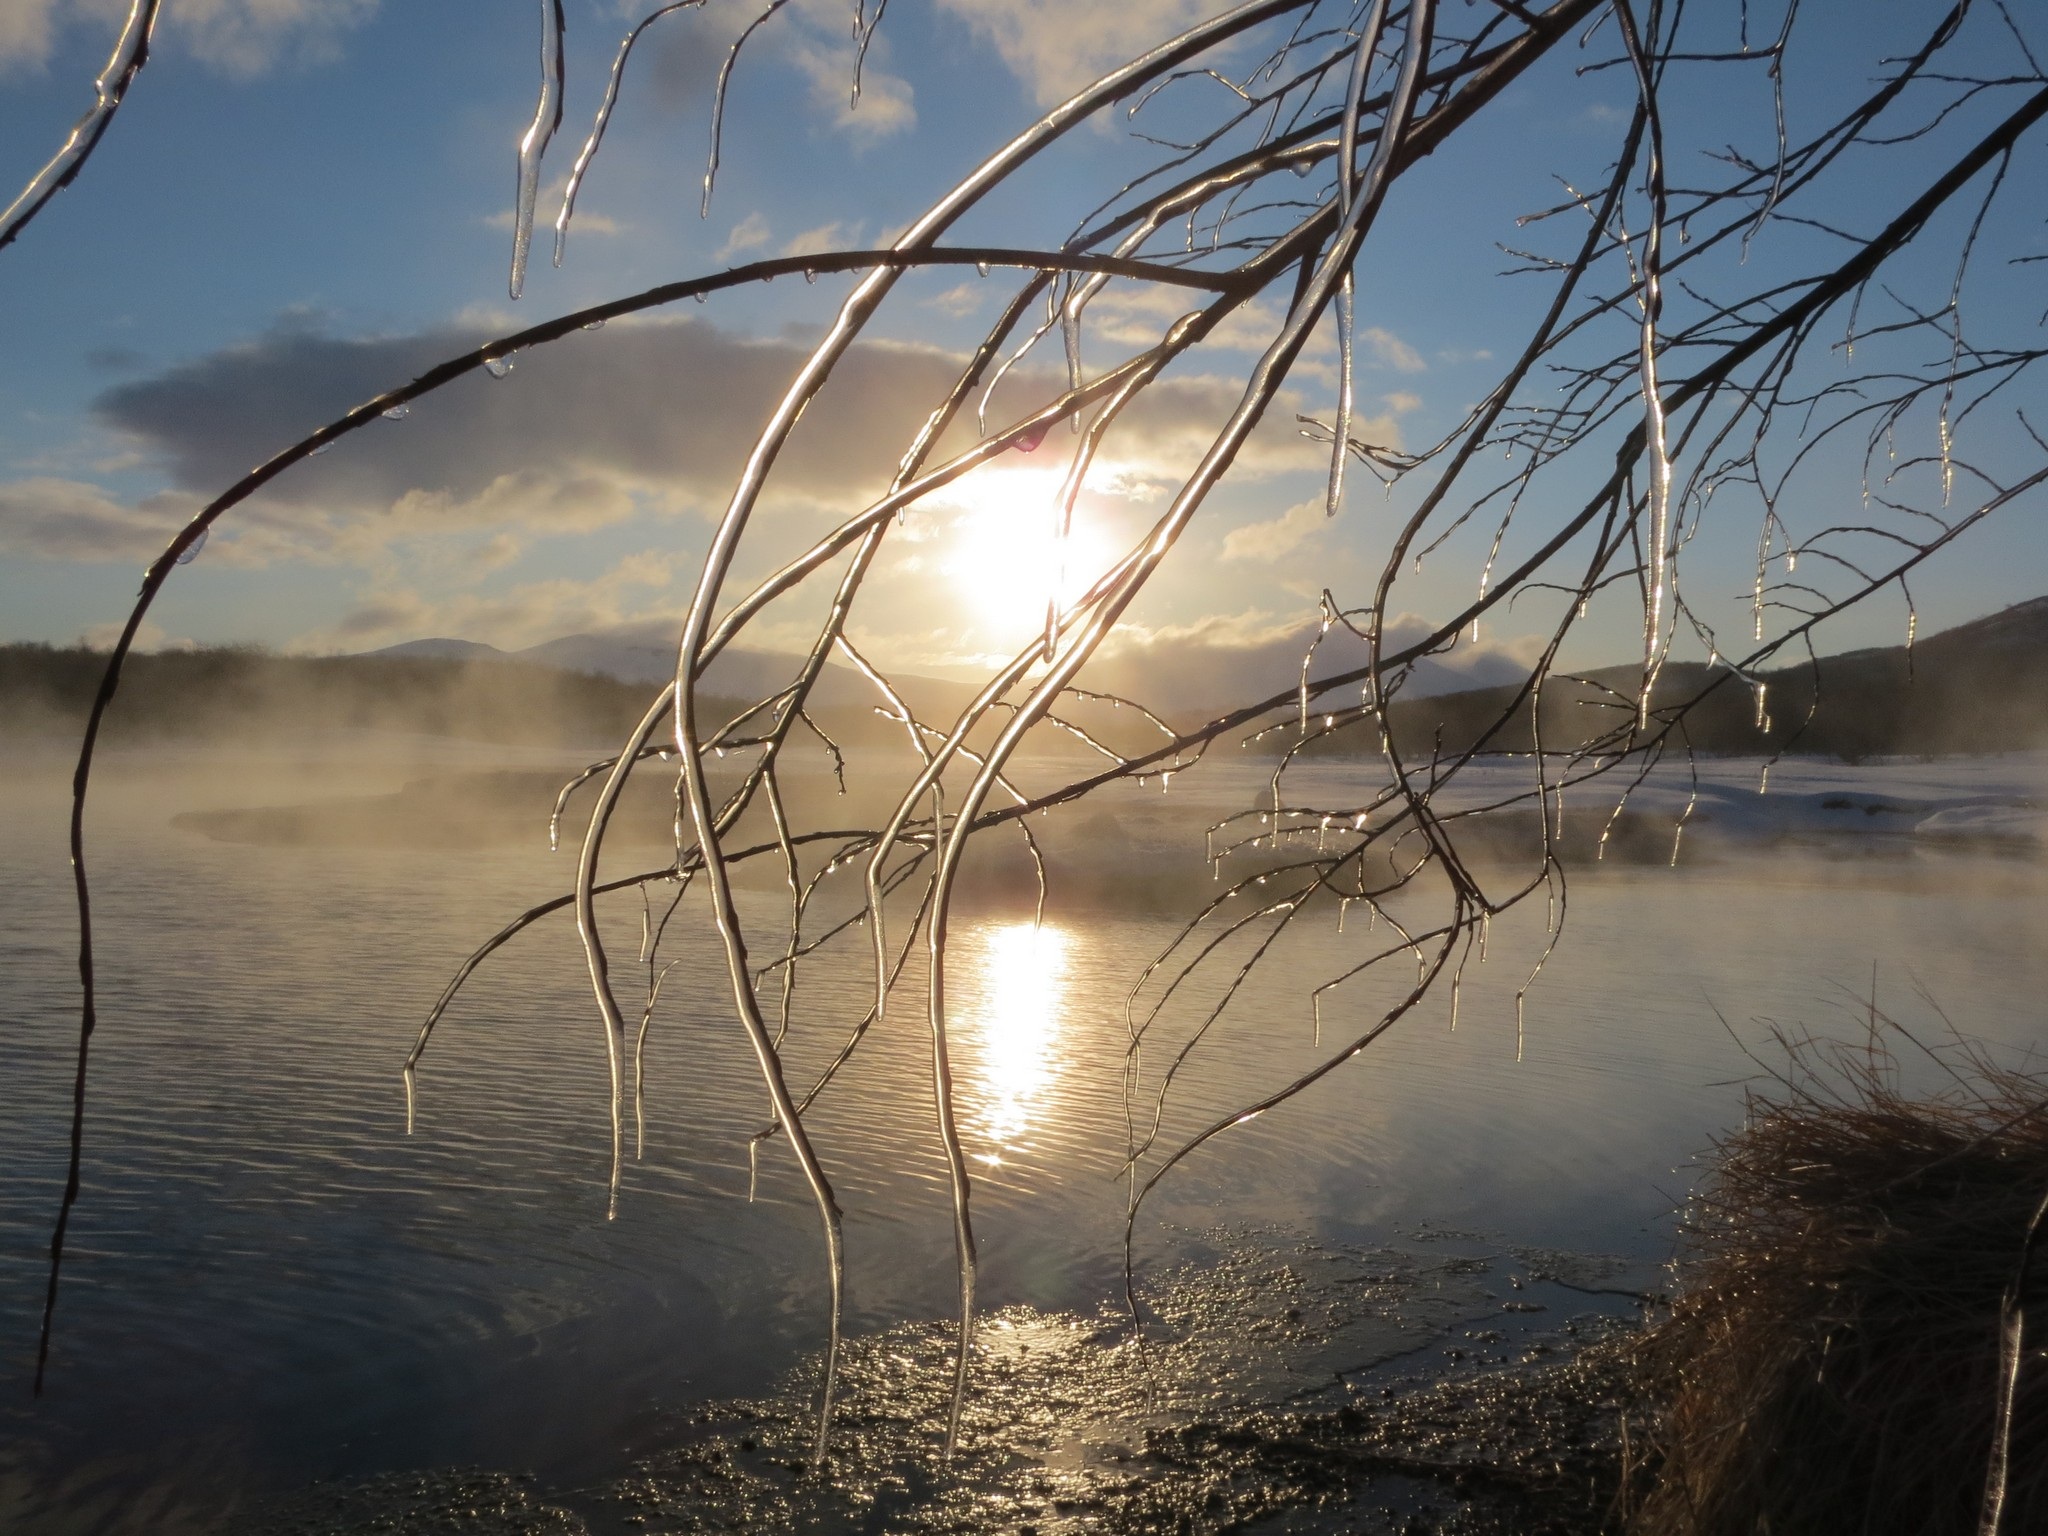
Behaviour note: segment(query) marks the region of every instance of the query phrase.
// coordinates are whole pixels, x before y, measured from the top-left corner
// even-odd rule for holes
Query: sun
[[[956,510],[940,565],[977,631],[994,643],[1020,643],[1045,625],[1048,600],[1057,589],[1063,610],[1084,593],[1120,553],[1080,506],[1063,542],[1055,534],[1062,477],[1057,468],[986,467],[949,487],[945,503]]]

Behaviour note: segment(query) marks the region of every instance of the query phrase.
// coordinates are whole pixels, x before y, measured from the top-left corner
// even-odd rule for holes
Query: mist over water
[[[822,1340],[825,1300],[812,1211],[785,1144],[766,1142],[751,1203],[746,1139],[766,1123],[764,1096],[698,909],[680,911],[648,1053],[647,1158],[628,1165],[618,1220],[605,1221],[604,1048],[570,920],[550,917],[487,963],[442,1026],[421,1069],[417,1133],[407,1138],[398,1069],[426,1008],[462,957],[516,912],[566,889],[574,855],[547,853],[544,793],[517,813],[518,834],[435,847],[431,826],[463,793],[405,801],[406,787],[491,770],[549,783],[581,762],[554,749],[479,749],[421,738],[371,757],[309,740],[246,764],[213,747],[114,754],[95,792],[91,826],[104,992],[78,1210],[47,1397],[27,1397],[48,1232],[61,1184],[76,1002],[74,922],[61,841],[66,762],[11,755],[16,812],[0,829],[0,919],[9,935],[0,1034],[0,1526],[19,1531],[202,1529],[259,1494],[391,1468],[482,1464],[566,1480],[614,1473],[704,1396],[758,1390]],[[1257,1226],[1366,1242],[1427,1223],[1654,1264],[1668,1256],[1692,1158],[1734,1123],[1767,1023],[1847,1035],[1861,1028],[1875,962],[1880,1005],[1935,1040],[1944,1026],[1923,991],[1966,1033],[2020,1050],[2042,1042],[2044,868],[2033,857],[1872,836],[1726,844],[1678,867],[1617,861],[1574,872],[1564,944],[1530,994],[1521,1041],[1513,999],[1547,940],[1540,897],[1496,921],[1450,1020],[1449,990],[1303,1098],[1224,1135],[1169,1178],[1136,1226],[1140,1267],[1170,1264],[1216,1226]],[[1200,827],[1218,808],[1251,805],[1261,770],[1236,768],[1161,793],[1132,788],[1044,824],[1056,859],[1049,921],[1037,930],[999,869],[955,938],[956,1051],[987,1305],[1090,1310],[1120,1286],[1126,992],[1205,890]],[[953,1295],[947,1185],[932,1120],[921,973],[912,966],[885,1022],[809,1119],[848,1216],[849,1332],[948,1315]],[[1319,1046],[1307,991],[1386,938],[1333,908],[1300,923],[1179,1074],[1162,1119],[1168,1142],[1286,1081],[1372,1022],[1413,977],[1400,968],[1325,998]],[[807,1085],[867,1005],[866,931],[854,931],[797,985],[791,1081]],[[211,813],[356,801],[402,820],[381,838],[276,838]],[[1205,1014],[1221,982],[1199,979],[1157,1024],[1144,1056],[1147,1087]],[[1137,900],[1104,902],[1101,863],[1164,858],[1178,828],[1192,854]],[[602,908],[629,1008],[641,906],[629,891]],[[1787,770],[1786,804],[1842,793]]]

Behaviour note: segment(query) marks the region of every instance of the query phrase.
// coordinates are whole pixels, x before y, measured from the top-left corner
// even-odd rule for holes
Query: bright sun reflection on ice
[[[1027,1132],[1044,1116],[1044,1099],[1063,1069],[1062,1016],[1067,1000],[1070,938],[1062,929],[1023,922],[994,925],[980,932],[977,952],[970,957],[966,995],[973,1000],[963,1022],[969,1026],[975,1091],[972,1113],[974,1139],[993,1146],[980,1160],[999,1166],[1002,1152],[1020,1146]]]

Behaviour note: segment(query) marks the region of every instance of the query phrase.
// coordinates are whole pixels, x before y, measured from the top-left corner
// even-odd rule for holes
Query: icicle
[[[1524,1058],[1525,1032],[1525,992],[1519,990],[1516,996],[1517,1036],[1517,1047],[1516,1060],[1519,1064]]]
[[[1331,459],[1326,490],[1326,518],[1335,518],[1341,506],[1353,406],[1353,275],[1347,270],[1342,277],[1335,305],[1339,356],[1339,377]],[[1349,167],[1340,167],[1340,176],[1349,176]]]
[[[1077,301],[1080,291],[1079,282],[1070,276],[1068,283],[1068,299],[1062,307],[1060,321],[1070,389],[1077,392],[1083,385],[1081,318]],[[1079,416],[1069,416],[1073,430],[1079,431]]]
[[[1652,690],[1660,665],[1665,612],[1669,601],[1671,463],[1667,450],[1664,412],[1656,368],[1656,324],[1661,303],[1654,267],[1645,265],[1645,313],[1641,343],[1641,368],[1650,469],[1650,520],[1644,632],[1644,674],[1638,709],[1638,725],[1648,727]],[[1654,258],[1654,232],[1651,238]]]
[[[1312,994],[1314,1025],[1313,1043],[1319,1046],[1321,1041],[1321,1002],[1322,994],[1319,990]]]
[[[1453,976],[1450,992],[1450,1012],[1449,1027],[1451,1032],[1456,1032],[1459,1014],[1461,977]]]
[[[1945,507],[1950,504],[1953,483],[1952,436],[1947,408],[1945,403],[1938,424],[1941,469],[1942,501]]]
[[[207,543],[210,536],[210,528],[202,530],[196,539],[176,557],[175,564],[182,566],[191,564],[197,559]]]
[[[309,452],[309,456],[319,456],[328,452],[333,447],[333,441],[329,440],[313,447]]]
[[[1759,681],[1754,686],[1755,718],[1755,727],[1760,733],[1766,729],[1768,720],[1766,709],[1767,697],[1767,685]]]
[[[1771,764],[1765,763],[1761,770],[1758,792],[1760,796],[1767,794]]]
[[[409,1137],[414,1133],[415,1121],[416,1099],[415,1068],[409,1061],[402,1069],[402,1077],[404,1086],[406,1114],[406,1133]]]
[[[515,363],[510,357],[487,357],[484,361],[484,367],[491,377],[502,380],[514,371]]]
[[[627,59],[641,36],[654,22],[666,16],[699,4],[702,0],[675,0],[644,17],[624,39],[615,58],[592,130],[576,159],[566,183],[562,206],[556,219],[553,263],[558,269],[564,260],[566,236],[582,181],[601,144],[616,103]]]
[[[522,295],[529,253],[542,158],[563,116],[565,19],[561,0],[541,0],[542,22],[541,61],[542,83],[534,119],[519,144],[513,252],[509,285],[510,297],[516,301]]]
[[[402,403],[386,409],[381,414],[384,419],[396,422],[406,419],[410,413],[410,404]]]
[[[991,268],[989,263],[985,261],[977,261],[975,265],[978,273],[981,277],[985,278],[989,276],[991,272]]]
[[[750,1204],[755,1202],[757,1190],[758,1168],[758,1155],[759,1139],[751,1136],[748,1143],[749,1155],[749,1181],[747,1198]]]
[[[606,320],[603,316],[584,323],[580,328],[588,333],[603,329],[606,324]]]
[[[770,0],[769,4],[745,27],[728,51],[719,71],[714,89],[710,143],[700,202],[700,217],[708,215],[721,155],[725,101],[731,75],[741,51],[754,32],[788,4],[790,0]]]

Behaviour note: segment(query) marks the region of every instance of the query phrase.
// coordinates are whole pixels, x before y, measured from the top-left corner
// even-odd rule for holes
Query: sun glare
[[[948,537],[951,547],[942,565],[978,629],[993,641],[1020,641],[1044,625],[1048,599],[1057,585],[1063,608],[1081,596],[1117,555],[1109,539],[1093,526],[1085,510],[1079,507],[1062,549],[1055,528],[1062,476],[1058,469],[986,467],[950,488],[949,501],[959,509]]]
[[[1069,965],[1069,936],[1058,928],[1022,922],[996,925],[984,930],[969,962],[967,996],[972,999],[963,1018],[972,1044],[973,1114],[980,1137],[994,1145],[982,1160],[1000,1164],[1002,1151],[1018,1148],[1044,1113],[1044,1099],[1064,1066],[1062,1038]]]

